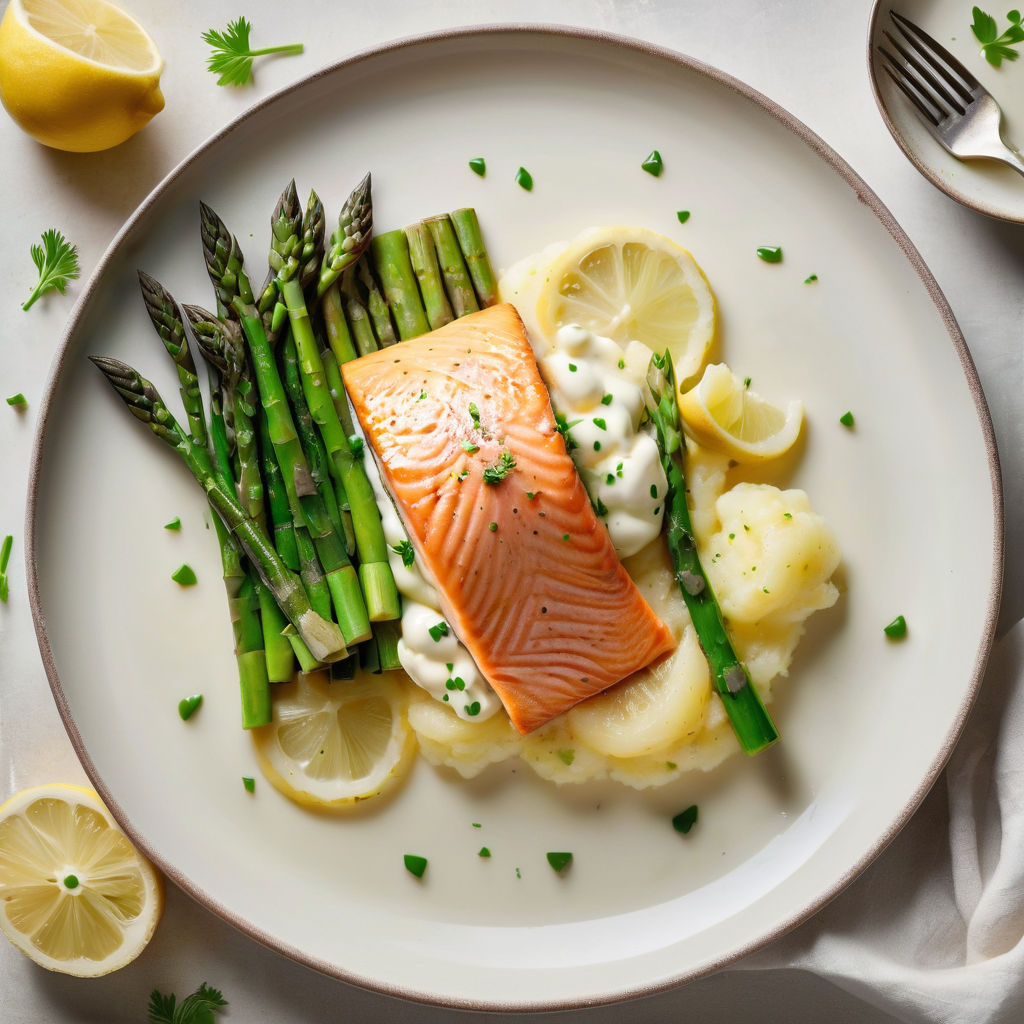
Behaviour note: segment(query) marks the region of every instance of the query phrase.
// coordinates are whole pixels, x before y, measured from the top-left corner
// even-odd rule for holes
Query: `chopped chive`
[[[409,540],[405,539],[391,546],[392,550],[401,556],[402,562],[405,567],[411,567],[415,560],[415,552]]]
[[[887,636],[894,639],[902,638],[907,634],[907,624],[904,616],[901,614],[884,627],[884,631]]]
[[[515,867],[515,872],[517,879],[521,879],[522,878],[521,871],[519,867]]]
[[[435,643],[439,643],[441,639],[449,635],[449,628],[446,622],[443,620],[428,628],[428,632]]]
[[[197,694],[183,699],[178,703],[178,712],[180,717],[183,721],[187,721],[199,707],[202,702],[203,698],[201,694]]]
[[[479,701],[474,701],[466,706],[465,710],[468,715],[472,717],[478,716],[481,710],[481,705]]]
[[[567,542],[570,538],[570,534],[565,532],[562,536],[562,540]]]
[[[782,249],[778,246],[761,246],[756,251],[759,258],[768,263],[779,263],[782,259]]]
[[[63,878],[63,884],[67,889],[72,890],[78,887],[80,883],[79,878],[73,874],[69,874]]]
[[[4,539],[0,551],[0,602],[7,603],[9,595],[9,583],[6,571],[10,556],[13,544],[13,535],[7,535]]]
[[[752,382],[752,378],[748,376],[744,378],[744,388],[748,390]]]
[[[600,451],[602,446],[600,441],[595,440],[593,443],[593,451]]]
[[[681,210],[676,213],[678,222],[682,224],[686,222],[690,217],[690,210]]]
[[[602,395],[601,404],[606,406],[611,404],[613,400],[613,395],[608,393]]]
[[[242,777],[243,786],[247,792],[254,793],[255,787],[255,779],[252,777]]]
[[[561,873],[572,861],[574,855],[570,852],[548,852],[546,855],[548,862],[555,871]]]
[[[602,430],[607,430],[606,422],[605,418],[595,417],[593,420],[595,426]]]
[[[650,488],[650,495],[652,499],[656,499],[658,496],[658,489],[656,484],[652,484]]]
[[[570,766],[573,762],[575,757],[575,753],[573,749],[561,749],[557,751],[557,755],[560,761],[567,766]]]
[[[818,275],[815,273],[811,273],[806,279],[805,277],[804,283],[812,283],[818,281]]]
[[[574,373],[577,372],[578,368],[577,364],[569,363],[568,366],[569,371]]]
[[[479,446],[468,440],[461,442],[461,448],[468,453],[472,454],[479,450]]]
[[[625,367],[625,359],[620,357],[617,364],[619,369],[624,369]]]
[[[197,578],[193,569],[187,563],[183,563],[171,576],[172,580],[182,586],[190,586],[197,583]]]
[[[427,397],[427,391],[421,391],[417,398],[417,402],[425,400]]]
[[[678,765],[674,762],[670,761],[666,761],[666,770],[671,771],[677,770]]]
[[[792,519],[793,517],[791,512],[786,512],[782,515],[787,519]]]
[[[606,483],[609,485],[613,485],[616,478],[614,474],[608,473],[606,477]]]
[[[180,517],[176,517],[163,526],[164,530],[176,531],[180,531],[182,527]]]
[[[663,167],[663,161],[659,150],[652,150],[650,154],[645,158],[641,165],[644,170],[653,176],[657,177],[662,173]]]
[[[697,805],[692,805],[687,808],[673,817],[672,822],[673,827],[678,833],[687,834],[698,820],[698,809]]]
[[[426,858],[419,855],[404,854],[404,864],[407,870],[413,875],[418,878],[422,878],[426,869],[428,862]]]
[[[474,828],[478,828],[476,829],[482,828],[482,824],[477,822],[474,822],[470,824]],[[449,671],[451,670],[452,666],[447,666],[449,667]]]
[[[854,418],[852,411],[848,411],[841,415],[839,419],[840,424],[851,429],[854,425]]]
[[[27,401],[22,393],[18,393],[6,399],[7,405],[14,407],[20,411],[24,410],[28,405]]]
[[[528,499],[533,500],[536,496],[537,492],[532,491],[528,491],[527,490],[526,495]]]
[[[486,173],[486,163],[484,157],[476,157],[469,160],[468,163],[469,168],[477,175],[483,177]]]
[[[525,191],[532,191],[534,182],[532,176],[524,167],[520,166],[515,175],[515,180]]]
[[[482,858],[489,858],[492,856],[491,852],[487,846],[482,846],[478,852],[478,856]]]
[[[490,522],[488,527],[491,532],[497,532],[498,528],[498,525],[495,521]]]

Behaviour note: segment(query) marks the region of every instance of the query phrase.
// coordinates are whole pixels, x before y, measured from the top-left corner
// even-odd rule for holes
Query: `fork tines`
[[[878,50],[890,64],[884,68],[895,83],[926,119],[936,126],[952,114],[963,115],[976,97],[973,92],[980,84],[961,62],[926,32],[895,11],[889,13],[907,46],[885,29],[883,33],[903,59],[903,63],[881,45]]]

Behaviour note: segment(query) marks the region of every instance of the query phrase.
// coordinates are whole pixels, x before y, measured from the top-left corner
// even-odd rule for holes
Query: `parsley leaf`
[[[248,83],[252,77],[253,58],[272,53],[299,54],[303,52],[303,44],[292,44],[252,50],[249,39],[253,25],[245,18],[240,17],[228,25],[226,31],[209,30],[203,34],[201,39],[214,49],[208,59],[208,71],[220,75],[216,84],[240,86]]]
[[[228,1004],[223,998],[221,992],[209,986],[204,981],[197,991],[187,997],[178,1006],[174,995],[165,996],[156,989],[151,993],[148,1011],[149,1024],[212,1024],[215,1014]]]
[[[32,306],[38,297],[53,289],[63,294],[68,281],[79,277],[81,273],[76,246],[72,246],[57,229],[49,229],[42,234],[42,245],[32,245],[29,249],[39,275],[39,279],[34,289],[21,308],[26,311]]]
[[[498,483],[506,478],[511,470],[515,468],[516,464],[515,460],[511,453],[507,450],[502,452],[497,463],[493,465],[485,467],[482,474],[484,483],[493,485]]]
[[[415,552],[409,540],[404,539],[398,543],[391,546],[393,551],[400,555],[404,566],[408,568],[412,566],[415,560]]]
[[[972,12],[974,19],[971,29],[974,35],[982,45],[981,53],[990,64],[999,68],[1003,60],[1017,60],[1020,55],[1014,46],[1024,41],[1024,29],[1021,12],[1013,9],[1007,13],[1007,18],[1010,23],[1006,30],[999,35],[996,19],[975,5]]]

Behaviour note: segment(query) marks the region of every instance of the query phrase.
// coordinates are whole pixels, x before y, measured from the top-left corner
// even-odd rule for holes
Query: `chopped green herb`
[[[698,809],[697,805],[692,805],[687,808],[676,815],[672,819],[673,828],[678,832],[685,834],[689,832],[698,819]]]
[[[417,402],[424,400],[427,396],[427,391],[421,391],[417,398]]]
[[[898,615],[894,620],[884,627],[884,631],[887,636],[894,639],[898,639],[904,637],[907,632],[907,624],[903,615]]]
[[[478,828],[476,829],[482,828],[482,824],[480,823],[474,822],[470,824],[474,828]],[[453,666],[449,665],[448,667],[450,671]]]
[[[569,424],[564,415],[556,412],[555,416],[556,428],[562,435],[567,451],[571,451],[578,447],[577,442],[571,437],[571,428],[578,424],[581,420],[576,420]]]
[[[489,523],[488,527],[491,532],[497,532],[498,528],[498,524],[493,521]]]
[[[569,363],[568,368],[570,372],[574,373],[578,371],[578,367],[577,364]]]
[[[348,439],[349,447],[351,452],[355,459],[359,460],[363,459],[365,446],[362,437],[356,434],[352,434]]]
[[[198,990],[182,1000],[181,1004],[176,1006],[176,999],[173,994],[166,996],[154,988],[150,996],[148,1011],[148,1024],[214,1024],[214,1013],[219,1013],[227,1003],[223,998],[221,992],[209,986],[204,981]]]
[[[180,531],[182,527],[180,517],[176,517],[163,526],[164,530],[176,531]]]
[[[575,757],[575,753],[573,749],[561,749],[557,751],[558,758],[567,766],[572,765]]]
[[[608,393],[602,395],[601,404],[606,406],[610,405],[613,400],[613,395]]]
[[[652,150],[650,154],[641,162],[641,167],[650,174],[656,177],[662,173],[663,167],[663,161],[659,150]]]
[[[815,273],[811,273],[806,279],[805,277],[804,283],[812,283],[818,281],[818,275]]]
[[[617,364],[619,369],[624,369],[625,367],[625,359],[620,357]]]
[[[593,451],[600,451],[602,446],[600,441],[596,440],[593,443]]]
[[[768,263],[778,263],[782,261],[783,256],[781,247],[777,246],[761,246],[756,251],[759,258]]]
[[[987,61],[995,67],[1000,67],[1003,59],[1011,61],[1018,59],[1020,53],[1012,47],[1024,41],[1024,27],[1022,27],[1022,16],[1020,10],[1012,10],[1006,15],[1010,23],[1006,30],[999,35],[996,20],[975,5],[972,10],[974,20],[971,27],[974,35],[982,45],[981,52]]]
[[[785,519],[792,519],[793,517],[791,512],[786,512],[783,514]]]
[[[418,855],[404,854],[404,863],[407,870],[417,878],[422,878],[428,863],[427,859]]]
[[[6,399],[6,401],[9,406],[14,407],[19,411],[23,411],[29,404],[22,393],[18,393]]]
[[[521,871],[519,867],[515,867],[515,872],[517,879],[521,879],[522,878]]]
[[[461,442],[461,448],[468,453],[472,454],[479,450],[479,446],[468,440]]]
[[[393,551],[400,555],[403,565],[408,568],[412,566],[415,560],[415,551],[409,540],[405,539],[391,546]]]
[[[196,584],[197,578],[193,569],[186,563],[180,566],[171,576],[172,580],[182,586],[190,586]]]
[[[602,430],[607,430],[606,420],[604,418],[596,417],[593,420],[595,426]]]
[[[478,852],[478,856],[482,858],[489,858],[492,856],[491,852],[489,848],[483,845]]]
[[[614,484],[616,479],[615,475],[609,472],[606,476],[606,482],[609,486]]]
[[[515,180],[525,191],[532,191],[534,182],[532,176],[524,167],[520,166],[515,175]]]
[[[649,492],[652,499],[656,499],[658,496],[658,489],[656,484],[652,484]]]
[[[465,710],[468,715],[472,717],[478,716],[481,710],[481,705],[479,701],[474,701],[467,705],[466,704]]]
[[[536,497],[537,493],[538,492],[528,491],[526,493],[528,499],[532,500]]]
[[[247,792],[254,793],[255,787],[255,779],[252,777],[242,777],[243,786]]]
[[[851,411],[847,411],[839,418],[839,422],[845,427],[852,428],[855,422],[854,417]]]
[[[477,157],[469,160],[468,165],[473,172],[479,176],[483,177],[486,173],[486,163],[484,157]]]
[[[562,536],[562,540],[566,542],[570,540],[570,534],[565,532]]]
[[[678,222],[682,224],[683,223],[687,222],[691,215],[689,210],[681,210],[676,213]]]
[[[63,883],[66,889],[73,890],[79,886],[80,882],[77,876],[73,874],[69,874],[63,878]]]
[[[574,855],[570,852],[548,852],[546,855],[548,862],[555,871],[561,873],[572,861]]]
[[[670,761],[666,761],[666,768],[668,771],[672,771],[676,770],[678,766],[675,762]]]
[[[485,467],[482,474],[484,483],[493,485],[498,483],[505,479],[511,471],[516,465],[515,459],[509,451],[505,450],[501,454],[497,463],[493,465]]]
[[[183,699],[178,703],[178,712],[180,717],[184,722],[189,719],[202,703],[203,698],[201,694],[197,694]]]
[[[744,378],[744,388],[748,390],[752,382],[752,378],[748,376]]]
[[[607,516],[609,511],[607,507],[599,496],[594,503],[594,508],[595,514],[599,517],[603,517]]]
[[[252,78],[253,58],[272,53],[295,55],[303,52],[303,44],[290,44],[253,50],[249,44],[252,25],[243,16],[228,24],[226,31],[209,30],[202,35],[203,41],[209,45],[213,51],[207,61],[207,70],[220,76],[216,84],[239,86],[247,84]]]
[[[6,572],[13,545],[13,535],[6,535],[0,547],[0,601],[7,603],[9,595],[9,583]]]
[[[42,234],[42,245],[31,245],[30,254],[38,272],[38,281],[26,302],[21,306],[26,312],[40,296],[52,290],[64,293],[68,281],[78,278],[81,274],[77,247],[70,244],[59,230],[49,229]]]
[[[480,421],[480,413],[476,403],[470,402],[468,406],[468,411],[473,422],[474,429],[480,429],[481,426]]]
[[[435,643],[439,643],[443,638],[449,636],[449,626],[443,619],[433,626],[429,627],[428,632]]]

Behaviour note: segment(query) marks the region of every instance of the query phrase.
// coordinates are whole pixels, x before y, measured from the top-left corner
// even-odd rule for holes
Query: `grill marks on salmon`
[[[602,523],[597,518],[560,433],[521,320],[513,307],[504,303],[458,319],[434,332],[346,363],[341,369],[353,405],[420,562],[437,586],[443,614],[501,700],[517,730],[525,734],[653,661],[676,646],[670,630],[651,610],[621,564]],[[516,463],[499,482],[485,483],[484,469],[500,465],[503,457]]]

